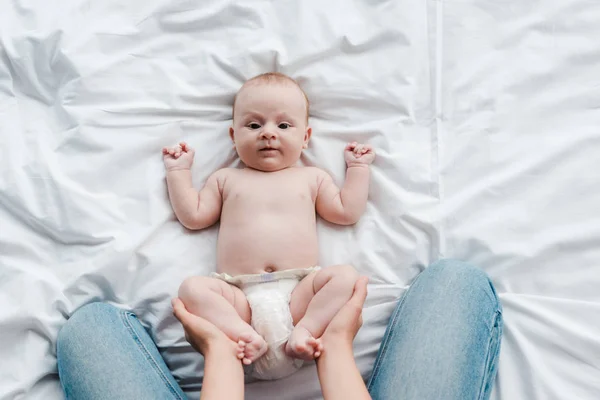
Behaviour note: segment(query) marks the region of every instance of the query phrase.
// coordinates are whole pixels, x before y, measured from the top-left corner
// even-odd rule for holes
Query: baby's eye
[[[283,130],[287,129],[292,126],[288,123],[281,123],[278,125],[279,129],[283,129]]]
[[[253,122],[253,123],[248,124],[247,127],[249,127],[251,129],[256,130],[254,129],[259,129],[261,127],[260,124],[256,123]]]

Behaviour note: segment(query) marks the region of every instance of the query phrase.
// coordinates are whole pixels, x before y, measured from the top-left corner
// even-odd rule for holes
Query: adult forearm
[[[236,357],[234,348],[221,348],[212,350],[205,355],[204,376],[200,400],[220,400],[224,399],[233,400],[240,400],[244,398],[244,375],[241,361]]]
[[[324,350],[321,356],[317,360],[317,369],[324,399],[327,400],[364,400],[371,399],[360,373],[356,365],[352,351],[352,346],[348,344],[333,343],[331,344],[324,344]]]
[[[189,169],[180,169],[167,172],[167,183],[170,201],[173,209],[179,221],[185,226],[189,228],[193,225],[198,213],[198,192],[193,188],[191,172]]]
[[[364,212],[366,207],[368,196],[370,176],[370,170],[368,165],[362,164],[348,167],[344,184],[340,194],[340,199],[344,209],[344,213],[349,223],[355,223]]]

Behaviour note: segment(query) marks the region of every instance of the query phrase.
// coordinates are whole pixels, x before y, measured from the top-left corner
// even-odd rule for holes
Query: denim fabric
[[[134,314],[105,303],[91,303],[77,310],[62,328],[57,341],[57,353],[59,376],[67,399],[83,400],[136,399],[187,399],[170,372],[151,338]]]
[[[470,400],[488,399],[495,377],[502,333],[502,318],[501,307],[494,288],[484,272],[460,261],[442,260],[433,264],[422,272],[401,299],[390,320],[380,348],[368,386],[373,400],[401,399],[406,400]]]

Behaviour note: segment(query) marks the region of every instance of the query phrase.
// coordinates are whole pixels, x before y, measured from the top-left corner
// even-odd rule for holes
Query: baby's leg
[[[231,340],[238,342],[239,348],[238,356],[245,364],[249,364],[262,356],[267,351],[267,345],[265,341],[249,324],[251,317],[251,310],[244,294],[240,289],[219,279],[198,276],[188,278],[181,284],[178,295],[188,311],[209,321],[223,331]]]
[[[337,313],[346,303],[352,295],[355,284],[359,276],[355,269],[349,265],[339,265],[326,268],[314,274],[309,275],[300,282],[291,295],[290,308],[295,327],[286,346],[286,350],[289,355],[298,358],[310,360],[319,356],[322,349],[320,340],[316,339],[321,337],[330,322]]]

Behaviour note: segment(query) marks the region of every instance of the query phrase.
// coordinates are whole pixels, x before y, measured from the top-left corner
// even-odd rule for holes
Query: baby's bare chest
[[[286,210],[292,210],[296,208],[305,209],[308,207],[314,208],[314,203],[316,196],[316,187],[302,177],[295,176],[291,174],[282,174],[278,176],[267,176],[271,174],[265,174],[265,176],[244,176],[238,177],[226,187],[223,194],[224,208],[238,207],[246,209],[279,211]]]

